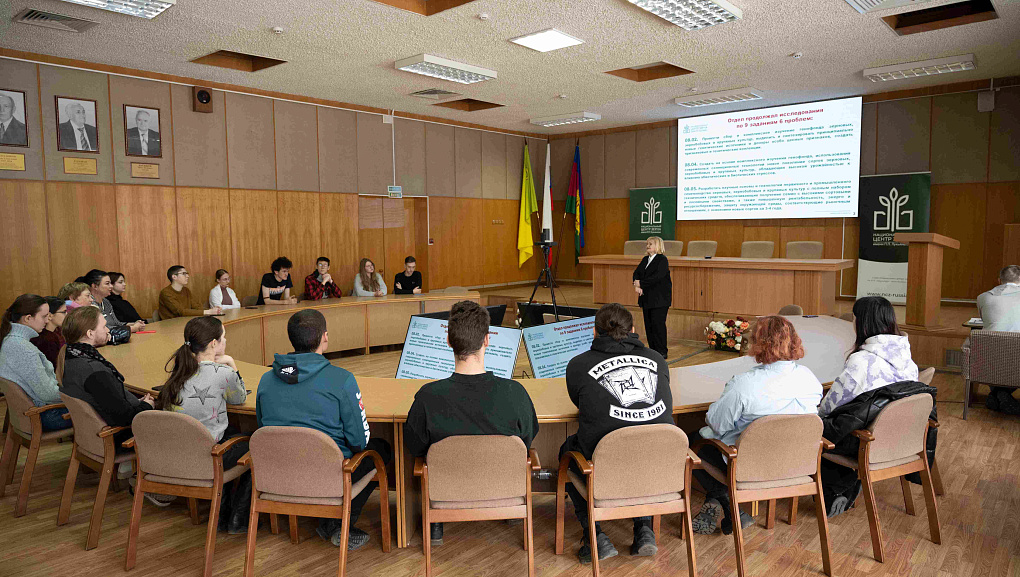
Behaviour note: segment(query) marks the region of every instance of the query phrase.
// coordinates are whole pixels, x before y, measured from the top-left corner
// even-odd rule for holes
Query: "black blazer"
[[[135,155],[142,155],[140,133],[138,128],[132,128],[127,131],[127,146],[128,154]],[[147,156],[161,156],[161,144],[159,132],[149,129],[147,136]]]
[[[643,308],[658,308],[672,306],[672,285],[668,261],[665,255],[659,254],[652,261],[651,265],[648,265],[648,255],[643,258],[633,274],[633,280],[639,280],[643,295],[638,297],[638,304]]]
[[[19,145],[28,145],[27,133],[25,124],[19,121],[16,118],[12,118],[10,123],[0,139],[0,144]]]
[[[77,151],[78,147],[76,131],[70,121],[58,124],[58,149],[63,150]],[[94,152],[98,151],[98,143],[96,127],[84,123],[85,134],[88,140],[89,150]]]

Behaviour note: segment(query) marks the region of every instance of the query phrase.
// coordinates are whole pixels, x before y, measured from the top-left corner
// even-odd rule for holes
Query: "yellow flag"
[[[524,152],[521,197],[517,247],[519,252],[519,268],[534,255],[534,246],[531,219],[531,214],[537,212],[538,208],[532,173],[528,147],[525,143]]]

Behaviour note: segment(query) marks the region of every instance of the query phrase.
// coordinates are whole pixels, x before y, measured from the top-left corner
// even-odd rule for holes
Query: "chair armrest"
[[[695,442],[690,448],[690,450],[696,453],[699,449],[707,445],[711,446],[717,449],[729,459],[733,459],[737,457],[737,451],[735,447],[726,444],[717,439],[702,439]]]
[[[123,431],[131,429],[127,426],[116,427],[106,426],[98,433],[98,437],[105,438],[116,434]]]
[[[250,440],[250,436],[246,435],[241,435],[243,436],[234,437],[222,443],[217,444],[212,447],[211,455],[221,457],[228,450],[238,443]]]
[[[54,404],[50,404],[38,407],[34,407],[25,412],[24,415],[27,416],[37,415],[49,410],[61,408],[65,408],[65,405],[62,403],[56,403]]]
[[[413,470],[413,475],[419,477],[423,475],[426,465],[422,457],[416,457]]]
[[[252,463],[252,459],[250,451],[242,456],[238,461],[239,465],[250,468]]]
[[[537,451],[534,449],[528,449],[529,461],[532,471],[538,471],[541,469],[541,465]]]
[[[928,419],[928,425],[929,429],[935,429],[939,428],[939,422],[936,421],[932,419]]]
[[[69,412],[64,414],[63,413],[62,418],[64,420],[71,420],[71,416]]]
[[[568,467],[571,460],[573,460],[584,475],[591,475],[593,468],[592,463],[585,458],[582,454],[577,451],[569,451],[562,456],[560,463],[560,471],[565,472]]]
[[[123,442],[122,445],[125,448],[134,448],[135,446],[135,440],[133,437]]]
[[[687,457],[691,460],[692,465],[695,467],[699,467],[702,463],[700,457],[695,453],[692,450],[688,449],[688,453]]]
[[[345,474],[352,474],[365,458],[371,458],[377,462],[381,461],[381,456],[376,451],[370,450],[366,450],[355,454],[349,459],[344,459],[342,469]]]
[[[834,450],[835,446],[832,442],[822,437],[821,439],[821,443],[823,450],[829,451]]]
[[[851,433],[862,441],[867,442],[871,442],[875,440],[875,438],[871,432],[866,430],[856,430]]]

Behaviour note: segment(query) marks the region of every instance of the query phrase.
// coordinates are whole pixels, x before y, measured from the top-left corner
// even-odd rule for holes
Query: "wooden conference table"
[[[838,271],[855,266],[853,259],[775,259],[716,257],[710,259],[690,257],[668,257],[673,289],[672,308],[684,310],[739,314],[771,314],[788,304],[799,304],[806,314],[828,315],[836,312],[835,301]],[[613,302],[637,306],[637,296],[633,289],[632,273],[643,257],[638,255],[599,255],[580,257],[580,263],[593,265],[593,301],[598,304]]]
[[[253,430],[257,388],[262,375],[269,371],[273,353],[291,352],[285,329],[286,320],[300,308],[317,308],[327,317],[331,351],[364,347],[365,343],[380,344],[387,339],[402,343],[409,317],[420,312],[442,310],[463,299],[478,300],[479,294],[451,295],[425,293],[421,295],[399,295],[310,301],[288,306],[265,306],[254,309],[231,310],[221,317],[226,327],[227,353],[234,357],[249,393],[245,404],[227,407],[245,430]],[[357,377],[373,437],[387,439],[394,447],[397,546],[405,548],[418,528],[420,508],[412,472],[414,462],[403,443],[403,425],[416,392],[427,381],[389,378]],[[166,381],[165,363],[183,342],[183,329],[189,318],[176,318],[148,326],[155,334],[134,334],[128,344],[100,350],[125,377],[126,387],[137,393],[151,392]],[[556,470],[558,449],[567,436],[577,431],[577,409],[569,399],[564,378],[519,380],[531,396],[542,427],[532,446],[537,450],[544,468]],[[790,317],[805,342],[806,356],[802,363],[810,367],[823,382],[830,381],[840,372],[847,349],[852,346],[854,336],[852,324],[832,317]],[[715,363],[671,369],[670,385],[676,414],[701,411],[718,398],[727,379],[755,364],[744,356]],[[352,347],[336,343],[356,343]]]

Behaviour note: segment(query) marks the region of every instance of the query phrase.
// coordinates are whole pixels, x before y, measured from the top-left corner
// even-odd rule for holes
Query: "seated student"
[[[423,285],[421,272],[416,270],[416,259],[412,256],[407,256],[404,261],[405,265],[404,271],[397,273],[394,280],[394,294],[421,294]]]
[[[898,383],[917,382],[919,369],[912,359],[908,337],[900,333],[893,307],[886,298],[878,296],[868,296],[857,300],[853,307],[856,337],[854,348],[848,356],[843,371],[835,380],[819,406],[818,413],[822,418],[827,430],[831,429],[833,424],[830,416],[842,406],[852,403],[860,395]],[[823,460],[821,469],[823,489],[829,517],[840,514],[855,501],[861,488],[856,471]],[[830,439],[826,438],[839,446],[840,439]]]
[[[318,300],[331,297],[342,298],[342,290],[334,281],[329,273],[330,263],[330,258],[321,255],[316,262],[316,270],[305,277],[305,297],[309,300]]]
[[[369,258],[363,258],[360,263],[359,268],[359,274],[355,277],[353,294],[356,296],[385,296],[387,293],[387,287],[381,275],[375,271],[374,263]]]
[[[49,307],[43,297],[32,294],[23,294],[15,299],[13,303],[7,308],[0,321],[0,377],[18,384],[38,407],[61,402],[59,388],[52,364],[30,340],[38,335],[46,325],[49,315]],[[43,430],[48,431],[71,428],[71,421],[62,419],[67,412],[66,408],[47,410],[40,414]]]
[[[271,272],[263,275],[256,305],[288,305],[297,303],[299,299],[291,296],[292,281],[290,277],[290,270],[293,266],[291,261],[286,257],[279,257],[271,263]]]
[[[498,377],[485,369],[484,358],[489,342],[489,313],[473,301],[461,301],[452,306],[448,324],[448,342],[455,356],[455,371],[449,378],[425,384],[416,394],[404,427],[405,443],[412,457],[425,457],[431,444],[450,436],[467,435],[494,435],[519,436],[529,449],[539,429],[536,413],[529,395],[522,385],[515,381]],[[434,523],[430,529],[432,545],[442,545],[443,523]]]
[[[204,316],[190,319],[184,327],[184,343],[176,350],[168,361],[169,377],[156,398],[155,408],[184,413],[200,421],[210,432],[217,443],[243,434],[228,425],[227,404],[238,405],[244,403],[247,395],[244,383],[232,358],[225,354],[226,339],[224,326],[218,318]],[[246,533],[248,525],[252,484],[250,474],[245,472],[238,483],[231,483],[223,492],[219,521],[220,530],[235,534]],[[223,469],[227,470],[235,466],[237,462],[248,450],[248,442],[239,442],[223,454]]]
[[[998,279],[1000,284],[994,288],[979,295],[977,299],[977,304],[983,323],[983,331],[1020,332],[1020,265],[1010,265],[1000,271]],[[1020,416],[1020,403],[1012,395],[1014,389],[1003,387],[993,387],[985,402],[989,409]],[[969,348],[969,338],[964,347]]]
[[[108,272],[112,285],[112,293],[105,299],[110,302],[117,318],[125,323],[134,323],[138,321],[144,321],[130,302],[124,299],[123,295],[126,290],[126,281],[123,273],[117,272]]]
[[[71,282],[64,285],[58,293],[58,297],[66,302],[69,311],[82,306],[88,306],[92,304],[92,300],[88,285],[83,282]]]
[[[110,344],[120,344],[130,339],[130,334],[142,329],[146,323],[140,320],[130,323],[125,322],[117,317],[112,304],[108,299],[112,292],[113,288],[109,273],[96,269],[92,269],[85,275],[76,279],[76,282],[83,282],[88,285],[92,299],[92,305],[100,309],[107,321],[111,336]],[[126,328],[130,332],[121,334]]]
[[[235,293],[229,286],[231,279],[230,273],[223,269],[218,269],[215,274],[215,278],[217,283],[210,291],[209,298],[209,306],[213,308],[219,307],[222,310],[235,309],[239,309],[241,304]]]
[[[633,332],[633,316],[621,304],[611,303],[601,307],[595,317],[594,339],[590,350],[571,358],[566,369],[566,386],[571,400],[579,409],[578,432],[566,439],[559,451],[560,458],[569,451],[578,451],[590,460],[598,443],[609,432],[628,426],[662,423],[672,424],[672,402],[668,366],[659,353],[646,347]],[[578,557],[581,563],[591,563],[591,555],[587,499],[569,482],[565,487],[574,506],[575,514],[582,527],[583,535]],[[631,555],[652,556],[657,552],[652,517],[634,518],[634,537]],[[626,390],[620,382],[611,378],[618,370],[630,372],[651,385],[651,390],[643,391]],[[597,522],[596,537],[600,560],[615,556],[619,553]],[[630,410],[648,409],[641,420],[617,416],[622,406]],[[579,474],[576,464],[571,462],[572,469]]]
[[[223,310],[218,306],[214,306],[208,309],[203,309],[204,305],[195,299],[187,286],[190,281],[190,275],[183,265],[174,265],[167,270],[167,277],[171,284],[160,291],[159,296],[158,312],[161,320],[165,320],[185,316],[219,315]]]
[[[748,371],[734,376],[726,384],[720,399],[711,404],[706,416],[707,425],[691,437],[692,443],[703,438],[717,439],[728,445],[735,445],[743,431],[756,419],[776,414],[797,415],[815,413],[822,394],[822,385],[811,370],[794,362],[804,356],[802,341],[790,321],[780,316],[765,316],[758,319],[751,336],[749,352],[759,364]],[[703,470],[695,470],[694,475],[706,492],[706,499],[700,511],[692,521],[692,529],[699,534],[713,534],[717,529],[717,521],[720,511],[723,515],[721,526],[724,535],[732,532],[732,514],[728,488]],[[725,472],[729,467],[722,454],[713,447],[707,446],[698,451],[698,456]],[[755,522],[750,515],[740,512],[741,527],[747,527]]]
[[[305,427],[321,431],[334,440],[346,459],[365,450],[375,450],[387,464],[392,460],[392,449],[384,439],[371,439],[367,417],[361,401],[361,393],[354,377],[351,373],[330,363],[322,354],[328,347],[329,341],[325,317],[318,310],[306,309],[296,313],[288,320],[287,333],[295,352],[290,354],[276,354],[272,370],[263,375],[258,387],[256,403],[257,426],[290,426]],[[351,501],[348,551],[360,548],[368,542],[369,534],[353,526],[370,495],[378,485],[375,480]],[[319,536],[338,547],[341,541],[340,519],[322,519],[317,530]],[[352,482],[357,482],[375,467],[370,459],[365,459],[352,474]]]
[[[57,297],[45,297],[50,313],[45,326],[38,336],[30,340],[46,357],[55,368],[60,349],[66,343],[62,333],[61,325],[67,312],[67,306],[63,300]]]

